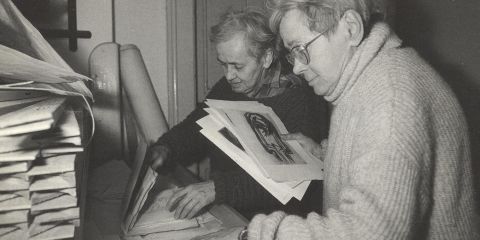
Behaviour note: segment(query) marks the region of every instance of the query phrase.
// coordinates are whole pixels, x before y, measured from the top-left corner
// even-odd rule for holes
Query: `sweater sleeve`
[[[264,232],[275,231],[278,240],[296,239],[298,240],[309,239],[409,239],[413,226],[413,220],[418,216],[415,216],[415,205],[419,199],[415,199],[419,175],[413,163],[402,163],[402,154],[392,154],[389,163],[396,163],[382,169],[375,162],[383,161],[377,156],[365,156],[357,161],[375,165],[371,168],[360,170],[352,176],[357,183],[350,187],[342,189],[340,195],[340,205],[338,209],[330,208],[324,217],[312,212],[305,219],[294,215],[287,215],[280,219],[275,216],[255,216],[264,219],[252,221],[249,227],[249,232]],[[383,179],[380,183],[372,179]],[[260,240],[269,238],[256,238]]]
[[[197,161],[198,160],[203,158],[206,154],[207,142],[200,132],[200,128],[195,122],[206,115],[206,113],[203,109],[204,104],[200,104],[194,111],[189,114],[185,120],[175,126],[162,136],[155,144],[158,145],[162,145],[168,148],[167,164],[168,162],[170,164],[174,162],[185,166]]]
[[[422,122],[415,119],[400,118],[393,110],[377,109],[366,115],[365,125],[359,127],[358,131],[352,134],[352,141],[363,143],[357,145],[362,150],[354,149],[348,166],[342,166],[349,180],[339,191],[338,196],[326,196],[326,198],[337,198],[329,201],[339,204],[328,209],[323,216],[311,212],[305,219],[291,215],[286,215],[281,218],[277,215],[259,216],[257,220],[251,222],[249,227],[255,234],[272,231],[276,232],[276,239],[295,239],[299,240],[308,239],[410,239],[415,231],[416,222],[424,217],[420,210],[419,204],[425,204],[429,200],[420,198],[421,178],[425,177],[418,163],[421,155],[406,151],[407,147],[424,145],[427,140],[423,134],[426,130]],[[393,119],[401,119],[402,123],[392,124]],[[418,116],[423,114],[418,112],[412,116]],[[335,142],[328,143],[333,144],[335,149]],[[386,103],[383,107],[388,108]]]

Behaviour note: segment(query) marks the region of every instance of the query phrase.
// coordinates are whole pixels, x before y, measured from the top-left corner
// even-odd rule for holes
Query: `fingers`
[[[204,201],[201,201],[199,202],[195,205],[194,206],[186,216],[186,218],[190,219],[197,215],[198,212],[206,205]]]
[[[301,143],[307,142],[311,140],[310,138],[299,132],[295,133],[283,134],[281,136],[282,140],[287,141],[291,140],[295,140]]]
[[[168,201],[166,207],[171,211],[175,210],[174,216],[176,219],[181,218],[191,218],[197,214],[202,208],[214,201],[215,197],[214,183],[210,181],[205,182],[193,184],[174,192]]]
[[[198,203],[195,199],[190,197],[191,196],[186,196],[179,202],[177,207],[176,208],[175,213],[174,215],[175,219],[182,219],[190,212],[191,208],[197,204]]]
[[[172,211],[178,207],[179,200],[180,202],[188,192],[186,192],[188,191],[184,188],[173,193],[173,194],[168,201],[166,206],[169,211]]]
[[[289,133],[287,134],[281,134],[281,139],[285,141],[292,140],[298,140],[302,138],[303,134],[299,133]]]
[[[202,192],[198,192],[194,191],[190,192],[183,197],[183,199],[179,202],[175,212],[175,218],[191,218],[197,214],[201,209],[209,203]]]
[[[178,216],[178,218],[182,218],[180,219],[186,218],[190,218],[194,216],[200,209],[202,207],[202,203],[198,197],[194,197],[184,206]],[[177,212],[179,209],[180,208],[177,208]]]

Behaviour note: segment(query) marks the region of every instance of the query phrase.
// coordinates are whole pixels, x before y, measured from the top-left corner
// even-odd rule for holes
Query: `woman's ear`
[[[364,27],[362,19],[359,13],[353,10],[348,10],[344,13],[343,17],[346,25],[346,33],[348,34],[348,38],[350,43],[350,46],[355,46],[353,47],[359,46],[363,38],[364,34]]]
[[[273,50],[270,48],[266,50],[264,55],[263,58],[264,62],[263,60],[263,67],[265,68],[269,68],[271,65],[273,61]]]

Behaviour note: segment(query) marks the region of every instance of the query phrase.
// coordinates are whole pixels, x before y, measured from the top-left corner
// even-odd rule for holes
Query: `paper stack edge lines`
[[[285,205],[292,197],[301,200],[309,185],[311,180],[323,180],[323,162],[304,150],[297,141],[283,141],[279,135],[289,133],[280,119],[271,108],[255,101],[228,101],[207,99],[205,103],[209,106],[204,110],[209,114],[196,122],[202,128],[200,132],[213,143],[228,155],[235,162],[248,173],[262,186],[281,202]]]
[[[11,0],[0,0],[0,31],[5,34],[0,34],[0,239],[12,239],[16,240],[31,239],[45,240],[50,239],[61,239],[77,237],[75,228],[80,226],[80,187],[76,180],[76,174],[83,182],[83,158],[76,158],[76,153],[83,151],[82,141],[87,133],[81,129],[75,113],[87,113],[92,120],[91,135],[93,135],[94,123],[89,100],[93,100],[93,95],[85,83],[91,81],[90,78],[75,72],[59,55],[42,36],[38,30],[26,19]],[[76,107],[74,112],[72,106]]]
[[[80,210],[78,204],[75,161],[76,163],[76,153],[83,151],[80,128],[73,109],[69,105],[67,98],[63,96],[48,94],[41,97],[34,95],[32,100],[24,98],[20,99],[17,105],[14,100],[6,102],[0,102],[0,239],[61,239],[74,237],[76,227],[80,225]]]
[[[54,119],[58,119],[58,116],[62,113],[65,106],[66,98],[64,97],[52,97],[25,107],[19,110],[8,113],[0,116],[0,128],[3,129],[9,127],[21,125],[44,120]]]

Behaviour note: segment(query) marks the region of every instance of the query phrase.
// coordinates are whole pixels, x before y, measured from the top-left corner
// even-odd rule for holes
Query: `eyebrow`
[[[242,63],[236,62],[225,62],[221,60],[218,58],[217,57],[217,61],[222,64],[227,64],[238,65],[242,65]]]

